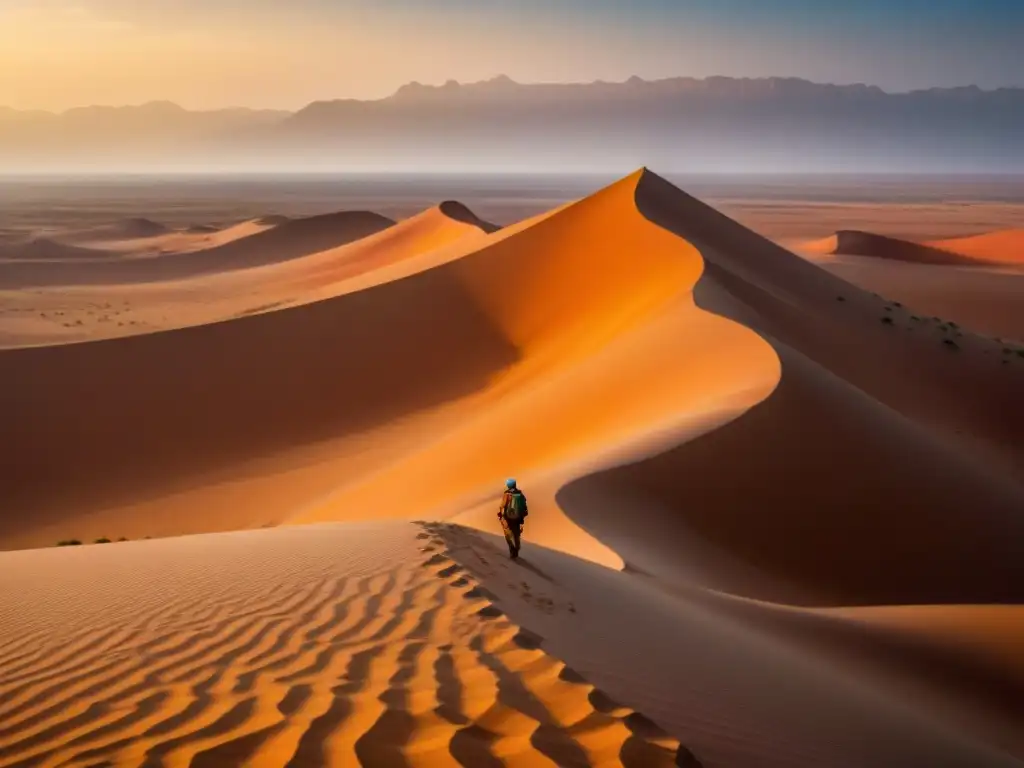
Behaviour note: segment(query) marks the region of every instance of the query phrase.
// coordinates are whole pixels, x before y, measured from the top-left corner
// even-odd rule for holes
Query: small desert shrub
[[[900,308],[904,307],[903,306],[902,303],[898,302],[894,302],[894,306]]]
[[[951,327],[955,329],[959,327],[957,323],[953,321],[949,321],[948,325]]]
[[[125,537],[120,537],[118,540],[118,542],[127,542],[129,539]]]
[[[943,340],[943,344],[950,347],[955,349],[959,348],[955,341],[947,338]]]
[[[883,324],[892,325],[893,321],[891,317],[884,317],[880,319]]]
[[[82,544],[81,540],[73,539],[59,541],[56,546],[60,547],[69,546],[78,546]]]
[[[837,296],[836,300],[840,302],[845,302],[846,300],[844,296],[840,295],[841,296]]]
[[[100,537],[95,540],[94,543],[99,544],[111,543],[110,539],[106,537]]]
[[[891,312],[893,311],[892,307],[888,306],[884,308],[886,312]]]
[[[912,315],[910,319],[913,321],[920,321],[921,318],[915,315]]]

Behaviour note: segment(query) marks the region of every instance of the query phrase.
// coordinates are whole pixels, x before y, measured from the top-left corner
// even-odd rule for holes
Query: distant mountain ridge
[[[385,98],[373,100],[341,99],[316,101],[295,112],[238,108],[194,112],[165,101],[125,107],[86,106],[57,113],[0,109],[0,167],[30,170],[41,167],[168,165],[324,169],[393,169],[522,167],[531,163],[575,169],[656,164],[670,170],[827,169],[855,163],[859,170],[1024,170],[1024,88],[983,89],[971,86],[889,93],[876,86],[823,84],[797,78],[678,77],[647,81],[635,76],[623,82],[521,84],[503,75],[483,82],[435,85],[407,83]]]

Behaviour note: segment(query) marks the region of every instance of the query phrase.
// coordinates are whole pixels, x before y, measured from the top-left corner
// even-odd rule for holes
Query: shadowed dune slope
[[[170,231],[167,226],[149,219],[142,217],[123,219],[111,228],[111,232],[125,238],[131,238],[148,237],[166,233]]]
[[[391,220],[373,213],[356,211],[328,214],[290,221],[208,249],[177,254],[174,258],[122,260],[85,264],[77,268],[64,264],[0,264],[0,289],[51,286],[126,284],[175,280],[285,261],[340,246],[377,232],[393,224]]]
[[[927,264],[966,265],[977,263],[974,259],[939,247],[857,230],[840,230],[834,235],[819,241],[805,244],[802,249],[810,253],[837,255],[854,255]]]
[[[468,208],[464,205],[456,201],[444,201],[439,206],[440,211],[452,219],[464,222],[478,227],[484,231],[489,233],[499,230],[499,226],[483,220],[478,217]]]
[[[1024,265],[1024,230],[1004,230],[966,237],[930,241],[922,243],[858,230],[840,230],[830,237],[802,244],[797,250],[811,254],[863,256],[924,264],[962,266],[985,265]]]
[[[0,352],[0,391],[6,410],[3,481],[7,501],[20,509],[64,497],[66,511],[100,497],[129,499],[143,490],[239,460],[272,453],[286,446],[364,429],[478,389],[490,374],[515,360],[515,351],[447,273],[429,272],[376,290],[368,290],[319,303],[173,331],[55,347],[13,349]],[[4,528],[19,528],[17,521],[5,516]]]
[[[1005,268],[948,266],[890,261],[866,257],[846,256],[819,261],[821,267],[856,285],[906,305],[913,314],[910,320],[915,330],[923,330],[934,337],[943,324],[950,321],[995,338],[1024,340],[1024,302],[1020,299],[1024,290],[1024,272]],[[1002,349],[984,349],[983,354],[1004,354]]]
[[[291,518],[291,522],[345,519],[363,509],[381,510],[381,514],[407,514],[411,488],[420,514],[443,517],[457,514],[460,522],[485,528],[493,526],[493,496],[502,479],[511,472],[530,489],[538,540],[615,567],[622,563],[606,546],[583,535],[563,517],[553,497],[562,483],[594,467],[612,465],[634,455],[656,452],[662,442],[698,433],[737,415],[770,392],[777,380],[777,358],[766,343],[743,327],[695,308],[691,293],[703,265],[691,244],[642,218],[635,206],[636,174],[518,230],[495,233],[504,237],[437,268],[462,283],[483,313],[517,351],[517,363],[482,390],[456,421],[403,450],[403,455],[375,473],[346,482],[327,499]]]
[[[1024,598],[1024,559],[1022,555],[1024,492],[1008,467],[1019,468],[1024,416],[1013,405],[1024,382],[1020,370],[1006,371],[980,356],[952,353],[934,340],[906,334],[878,322],[881,306],[878,300],[760,237],[649,173],[638,184],[637,203],[645,216],[695,243],[707,265],[695,294],[698,305],[751,326],[771,342],[782,360],[782,381],[770,397],[741,418],[656,457],[582,480],[564,489],[558,498],[570,516],[605,542],[622,542],[626,560],[659,551],[669,559],[672,538],[637,540],[635,531],[658,530],[666,519],[682,534],[694,534],[782,581],[807,587],[814,601],[867,603],[1016,601]],[[640,500],[628,518],[594,511],[604,497]]]
[[[109,257],[109,253],[100,249],[80,247],[61,243],[45,238],[36,238],[25,242],[0,245],[0,262],[5,260],[14,261],[24,260],[45,261],[97,260]],[[5,268],[0,265],[0,270]]]

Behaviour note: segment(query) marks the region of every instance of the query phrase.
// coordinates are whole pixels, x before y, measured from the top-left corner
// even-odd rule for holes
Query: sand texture
[[[994,269],[920,255],[956,251],[859,234],[878,253],[795,255],[644,169],[579,200],[499,229],[452,201],[396,222],[363,212],[253,221],[210,231],[167,230],[144,218],[52,242],[101,254],[0,259],[0,391],[5,411],[0,546],[0,567],[0,765],[328,765],[1016,766],[1024,759],[1024,656],[1024,348],[984,333],[1019,327],[1019,283],[995,284]],[[497,534],[496,507],[505,477],[516,476],[531,502],[522,559],[510,561]],[[952,308],[961,270],[991,278],[962,309],[991,325],[934,317],[870,283],[905,284],[921,300]],[[1006,250],[1002,236],[964,247],[961,259]],[[133,538],[131,542],[52,548],[60,539]],[[923,284],[902,269],[930,270]]]

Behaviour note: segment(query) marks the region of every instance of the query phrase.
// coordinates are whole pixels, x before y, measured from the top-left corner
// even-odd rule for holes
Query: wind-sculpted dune
[[[171,308],[196,299],[205,307],[156,332],[0,350],[0,390],[7,414],[1,479],[12,514],[0,519],[0,541],[7,549],[110,536],[168,538],[3,554],[0,562],[0,764],[355,765],[1013,766],[1024,758],[1019,702],[1024,680],[1014,643],[1024,627],[1024,410],[1024,353],[953,326],[927,327],[900,304],[867,292],[771,243],[644,169],[580,201],[499,230],[454,201],[338,245],[307,220],[288,221],[213,248],[158,259],[218,259],[222,272],[133,287],[133,300]],[[516,476],[531,502],[520,561],[501,555],[494,512],[503,481]]]
[[[245,236],[216,243],[215,247],[178,253],[174,258],[120,259],[71,266],[59,263],[39,262],[30,264],[0,263],[0,289],[38,288],[51,286],[118,285],[177,280],[286,261],[349,243],[393,225],[393,221],[377,214],[356,211],[324,215],[289,221],[275,226],[259,226]],[[160,233],[155,236],[147,232],[144,236],[133,233],[128,239],[133,249],[145,248],[137,241],[140,236],[154,241],[166,236]],[[106,241],[95,241],[95,246],[109,249],[112,244]],[[151,243],[158,252],[163,246]]]

